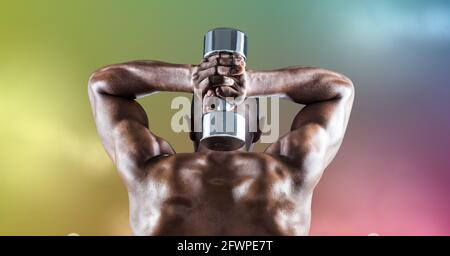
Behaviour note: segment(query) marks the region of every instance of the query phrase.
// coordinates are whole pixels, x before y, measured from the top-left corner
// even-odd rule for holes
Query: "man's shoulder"
[[[220,162],[226,164],[231,164],[236,161],[257,161],[260,163],[285,163],[285,160],[281,157],[262,152],[222,152],[218,151],[213,153],[201,153],[197,152],[187,153],[167,154],[156,157],[151,161],[153,166],[159,165],[163,165],[168,167],[174,164],[179,165],[196,164],[200,165],[205,164],[207,165],[212,162]]]
[[[149,164],[151,166],[155,166],[163,164],[163,165],[167,166],[171,164],[177,164],[190,162],[194,161],[198,161],[202,159],[206,160],[207,156],[207,155],[199,153],[194,152],[192,153],[183,153],[167,154],[163,154],[150,159]]]
[[[276,159],[280,158],[267,153],[261,152],[234,152],[218,151],[213,153],[203,153],[195,152],[187,153],[165,154],[154,157],[151,161],[153,162],[166,161],[170,160],[171,161],[175,160],[178,161],[188,161],[204,159],[231,158],[238,158],[257,159],[255,158],[262,159]]]
[[[295,169],[279,157],[261,152],[228,152],[196,153],[179,153],[175,154],[161,155],[152,159],[143,171],[146,173],[145,180],[164,179],[178,178],[180,173],[184,177],[190,177],[190,175],[195,175],[208,173],[211,174],[220,171],[226,171],[231,174],[241,175],[250,171],[249,175],[282,175],[292,173]]]

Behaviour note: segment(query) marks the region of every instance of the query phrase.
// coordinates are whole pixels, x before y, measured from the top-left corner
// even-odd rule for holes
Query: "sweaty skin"
[[[115,164],[128,190],[130,205],[130,222],[134,235],[308,235],[311,217],[311,203],[313,192],[324,170],[335,156],[342,142],[353,103],[354,91],[352,82],[344,76],[324,69],[307,67],[292,67],[268,71],[246,70],[244,59],[228,54],[221,54],[206,59],[199,65],[186,65],[172,64],[156,61],[137,61],[107,66],[94,72],[89,81],[88,91],[95,121],[100,138],[108,154]],[[135,99],[155,92],[190,92],[202,99],[213,96],[224,97],[236,97],[236,103],[246,97],[262,97],[277,95],[297,103],[306,105],[295,117],[290,131],[263,152],[249,152],[252,136],[248,133],[246,139],[247,146],[235,151],[211,151],[197,141],[193,142],[196,152],[177,154],[167,142],[150,131],[146,113]]]

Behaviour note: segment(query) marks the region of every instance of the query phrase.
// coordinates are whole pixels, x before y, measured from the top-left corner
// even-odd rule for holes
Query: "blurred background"
[[[343,1],[263,1],[259,0],[243,1],[86,1],[42,1],[1,0],[0,5],[0,235],[66,235],[73,232],[82,235],[129,235],[127,193],[97,137],[87,97],[87,81],[91,72],[104,65],[138,59],[161,60],[176,63],[200,63],[203,33],[214,27],[236,27],[246,32],[249,38],[249,69],[269,69],[295,65],[318,66],[338,71],[352,78],[356,87],[356,99],[345,140],[335,160],[326,172],[314,196],[311,235],[450,235],[450,147],[450,3],[446,1]],[[158,94],[141,100],[149,116],[152,130],[169,141],[178,152],[190,152],[192,147],[187,134],[174,134],[170,128],[170,117],[177,111],[170,108],[171,99],[181,94]],[[291,121],[300,106],[282,101],[280,112],[282,133],[287,132]],[[267,145],[257,145],[257,149],[263,150]]]

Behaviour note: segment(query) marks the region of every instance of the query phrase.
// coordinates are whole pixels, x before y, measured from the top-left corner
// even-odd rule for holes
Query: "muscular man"
[[[270,71],[246,70],[244,60],[238,56],[227,54],[219,54],[206,59],[199,65],[182,65],[153,61],[137,61],[108,66],[97,71],[91,77],[89,83],[89,96],[98,132],[108,154],[115,164],[128,190],[130,207],[130,222],[134,235],[308,235],[311,217],[311,203],[313,192],[324,170],[337,153],[344,136],[354,97],[353,83],[345,76],[324,69],[307,67],[292,67]],[[195,153],[176,154],[174,150],[167,142],[150,131],[148,117],[135,98],[159,92],[202,92],[200,96],[204,99],[213,95],[220,97],[234,96],[259,97],[278,95],[299,104],[307,105],[295,116],[290,131],[263,152],[249,152],[250,147],[246,146],[234,151],[210,150],[195,140]],[[254,133],[248,132],[246,139],[247,145],[252,144]]]

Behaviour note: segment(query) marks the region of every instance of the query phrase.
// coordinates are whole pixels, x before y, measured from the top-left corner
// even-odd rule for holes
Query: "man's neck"
[[[224,153],[242,152],[249,152],[252,150],[247,150],[245,145],[240,148],[237,149],[232,151],[223,150],[223,151],[219,149],[217,150],[212,150],[210,149],[206,146],[200,143],[200,144],[195,152],[200,153],[204,153],[209,154],[221,152]]]

